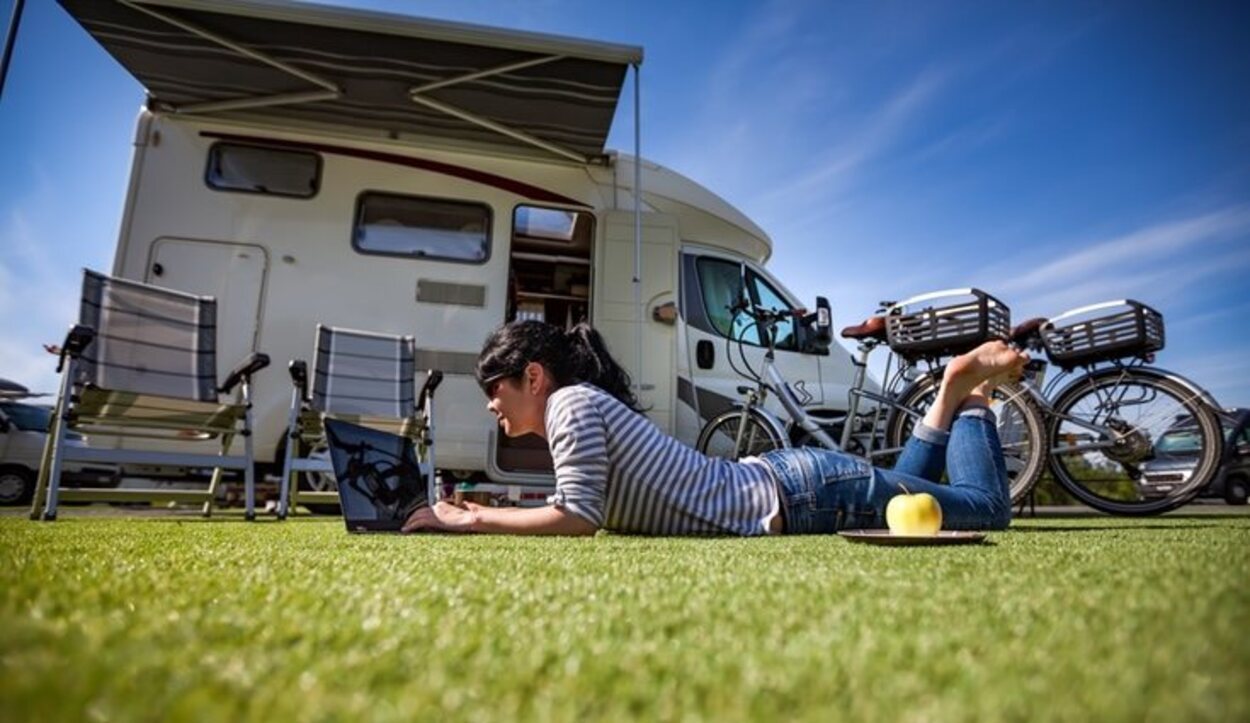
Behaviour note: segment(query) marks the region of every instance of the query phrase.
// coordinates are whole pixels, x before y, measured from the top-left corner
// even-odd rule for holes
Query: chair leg
[[[64,454],[64,444],[72,384],[77,371],[77,360],[71,358],[65,367],[61,382],[60,390],[40,468],[31,513],[32,519],[41,518],[46,521],[52,521],[56,519],[62,461]],[[38,512],[41,501],[43,505],[42,515]]]
[[[253,460],[253,438],[249,430],[244,438],[246,465],[244,469],[245,507],[245,516],[248,521],[255,520],[255,466]]]
[[[278,519],[286,519],[290,510],[292,489],[296,477],[291,468],[294,452],[293,448],[299,444],[298,435],[289,429],[284,452],[283,469],[279,492],[280,496],[278,511]]]
[[[251,396],[250,392],[251,382],[250,378],[244,378],[240,387],[241,400],[245,406],[243,435],[245,456],[244,481],[245,495],[245,518],[249,521],[255,520],[255,475],[253,433],[253,418]]]
[[[283,466],[278,513],[279,519],[286,519],[295,503],[297,474],[292,471],[291,465],[300,444],[300,413],[303,407],[303,400],[300,386],[296,385],[293,389],[289,411],[283,458]]]
[[[220,467],[215,467],[211,476],[207,494],[208,498],[205,502],[202,508],[202,515],[207,518],[211,516],[214,505],[215,506],[217,494],[223,480],[225,471]],[[222,434],[219,450],[219,456],[222,457],[228,456],[234,434]]]
[[[45,496],[47,492],[52,460],[55,452],[57,435],[60,424],[60,415],[54,414],[49,432],[46,438],[39,468],[37,473],[36,484],[29,514],[30,520],[39,520],[41,511],[41,506],[45,504]]]
[[[64,450],[65,424],[63,420],[56,425],[56,432],[53,436],[53,451],[48,474],[46,500],[42,516],[43,521],[52,521],[56,520],[59,497],[59,491]]]
[[[211,516],[217,492],[224,474],[223,468],[214,468],[210,481],[208,491],[208,500],[206,500],[202,508],[202,516],[206,518],[212,517]]]

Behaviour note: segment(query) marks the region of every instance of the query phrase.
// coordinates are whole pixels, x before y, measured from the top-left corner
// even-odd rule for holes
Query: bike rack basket
[[[1165,339],[1163,317],[1158,311],[1143,303],[1126,299],[1091,305],[1071,310],[1049,320],[1041,329],[1044,346],[1052,362],[1064,368],[1069,368],[1133,356],[1142,357],[1165,348]]]
[[[885,315],[888,343],[891,349],[902,356],[911,358],[948,356],[963,353],[989,340],[1007,338],[1011,328],[1009,308],[998,299],[983,291],[973,288],[963,288],[927,293],[898,302],[888,308]]]

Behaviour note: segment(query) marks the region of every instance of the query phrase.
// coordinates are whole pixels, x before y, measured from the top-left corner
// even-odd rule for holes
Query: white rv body
[[[594,215],[589,318],[640,387],[640,399],[658,426],[692,444],[704,419],[724,408],[700,409],[700,398],[734,399],[743,380],[724,363],[725,338],[686,323],[691,311],[680,296],[681,283],[698,283],[684,267],[703,259],[743,265],[769,283],[792,308],[806,306],[763,268],[772,248],[769,238],[744,215],[692,181],[651,163],[642,164],[642,315],[633,304],[634,231],[631,158],[618,158],[609,168],[590,167],[358,140],[273,127],[145,113],[139,118],[131,185],[112,272],[117,276],[219,298],[219,375],[252,350],[269,354],[276,363],[257,379],[254,396],[258,458],[276,459],[289,405],[290,383],[282,369],[290,359],[311,359],[316,324],[416,335],[420,367],[439,367],[445,371],[436,420],[438,466],[463,473],[485,471],[496,481],[537,481],[532,475],[511,473],[494,464],[495,422],[470,371],[486,335],[505,321],[514,210],[519,206],[560,207],[487,184],[323,149],[348,149],[425,160],[522,181],[585,204],[566,208]],[[482,264],[363,254],[351,242],[359,197],[365,192],[468,201],[490,207],[490,255]],[[224,137],[262,147],[273,140],[320,151],[321,177],[317,194],[307,199],[213,189],[205,180],[210,148]],[[813,408],[843,410],[852,371],[848,355],[835,345],[828,355],[779,350],[776,357],[784,374],[811,394]],[[418,301],[418,285],[432,281],[481,291],[481,304]],[[699,341],[714,343],[715,366],[701,370],[694,357]],[[670,302],[682,311],[675,325],[653,319],[651,311]],[[758,366],[763,349],[751,347],[747,357]],[[695,394],[678,392],[688,382]]]

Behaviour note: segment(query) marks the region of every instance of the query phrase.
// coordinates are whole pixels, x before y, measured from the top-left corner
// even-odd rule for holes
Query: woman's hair
[[[475,376],[484,390],[495,380],[503,378],[519,378],[529,362],[538,362],[551,373],[557,388],[587,381],[607,392],[633,410],[640,411],[628,374],[611,356],[600,334],[586,323],[581,323],[566,331],[560,328],[540,321],[527,320],[509,323],[494,331],[487,339],[478,358]]]

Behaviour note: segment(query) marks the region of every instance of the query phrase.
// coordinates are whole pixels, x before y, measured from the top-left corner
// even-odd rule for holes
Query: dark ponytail
[[[487,339],[478,358],[475,377],[484,388],[495,379],[520,377],[529,362],[538,362],[551,373],[557,388],[586,381],[602,389],[635,411],[642,411],[632,390],[630,376],[612,357],[601,335],[586,323],[580,323],[567,331],[543,322],[529,320],[510,323],[494,331]]]

